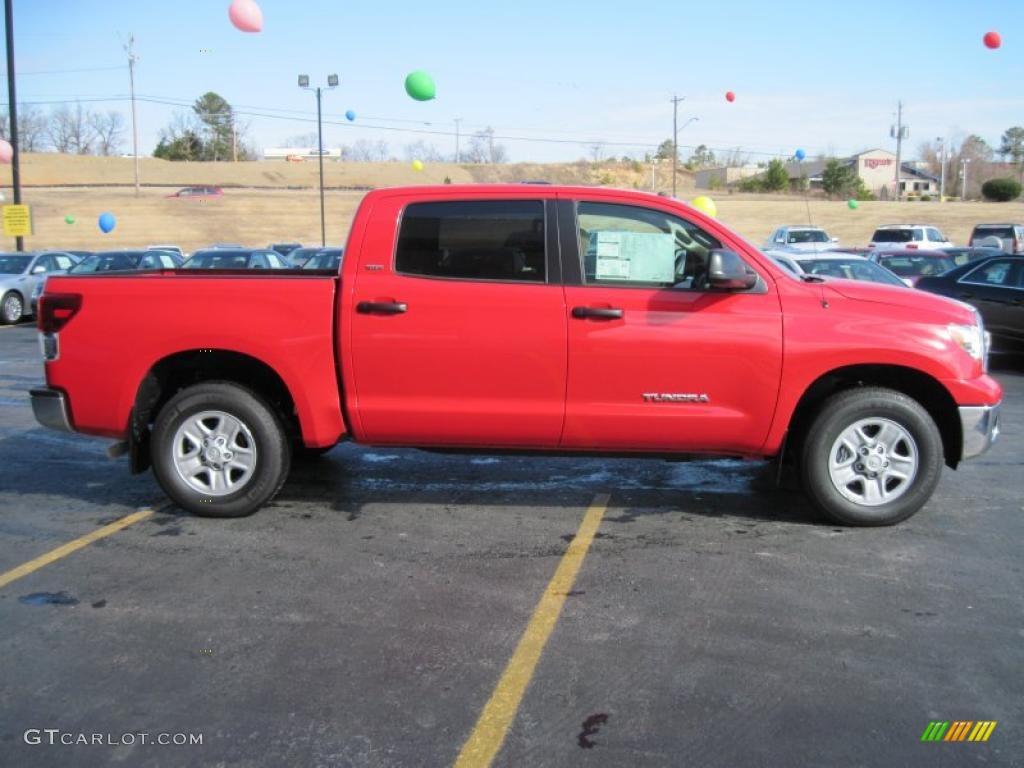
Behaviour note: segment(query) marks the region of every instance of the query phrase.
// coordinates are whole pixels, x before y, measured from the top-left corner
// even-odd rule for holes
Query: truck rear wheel
[[[941,437],[936,424],[920,404],[900,392],[876,387],[865,387],[838,393],[825,401],[810,426],[801,453],[801,477],[805,492],[814,506],[831,519],[842,524],[860,526],[879,526],[895,524],[912,516],[929,500],[940,477],[944,461]]]
[[[205,517],[239,517],[251,514],[274,497],[285,482],[290,468],[291,450],[284,428],[273,410],[254,393],[238,385],[227,382],[207,382],[187,388],[176,394],[161,410],[155,422],[151,443],[151,456],[155,476],[166,494],[179,506]]]

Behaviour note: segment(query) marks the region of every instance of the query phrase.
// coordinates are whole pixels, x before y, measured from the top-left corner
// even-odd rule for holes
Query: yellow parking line
[[[0,588],[37,570],[95,542],[144,519],[154,514],[154,510],[146,509],[131,514],[57,548],[0,575]]]
[[[562,610],[567,593],[571,591],[575,579],[602,520],[610,499],[609,495],[598,495],[593,501],[537,606],[528,625],[490,698],[483,709],[473,730],[463,747],[455,763],[455,768],[485,768],[493,762],[505,739],[546,644]]]

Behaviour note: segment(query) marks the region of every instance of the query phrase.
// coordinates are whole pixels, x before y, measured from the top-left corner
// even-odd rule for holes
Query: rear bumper
[[[61,391],[43,387],[30,390],[30,396],[33,412],[36,419],[41,425],[57,430],[70,432],[74,431],[70,421],[68,405],[65,394]]]
[[[959,411],[962,429],[962,451],[961,460],[969,459],[985,453],[997,439],[999,434],[999,418],[1001,402],[991,406],[959,406]]]

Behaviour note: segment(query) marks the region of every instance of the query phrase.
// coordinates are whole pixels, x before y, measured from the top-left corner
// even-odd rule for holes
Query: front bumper
[[[998,437],[999,433],[999,418],[1001,402],[991,406],[960,406],[959,411],[962,430],[962,451],[961,460],[969,459],[983,454],[991,447]]]
[[[74,431],[70,420],[67,400],[65,394],[58,390],[43,387],[30,389],[30,396],[33,412],[36,419],[41,425],[57,430],[70,432]]]

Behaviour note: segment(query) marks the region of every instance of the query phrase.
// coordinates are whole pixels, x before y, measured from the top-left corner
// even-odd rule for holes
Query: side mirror
[[[758,278],[757,274],[748,268],[745,262],[735,252],[722,249],[711,250],[708,271],[708,286],[714,289],[727,290],[744,290],[752,288],[756,285]]]
[[[832,243],[837,243],[839,242],[839,238],[837,237],[832,237],[831,240]]]
[[[47,271],[46,270],[45,266],[40,264],[33,267],[30,273],[34,275],[43,273]]]

